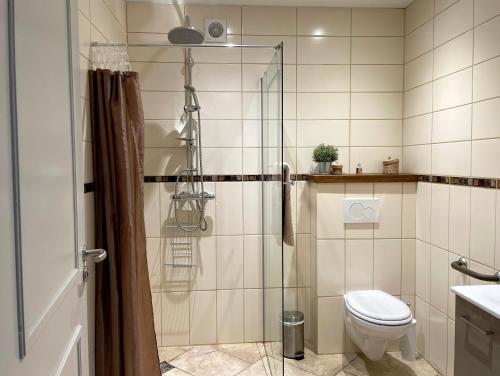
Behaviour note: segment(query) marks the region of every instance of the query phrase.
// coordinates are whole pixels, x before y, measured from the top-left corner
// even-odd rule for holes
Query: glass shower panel
[[[283,172],[282,168],[283,156],[282,140],[283,128],[283,95],[282,84],[283,80],[282,47],[275,50],[274,55],[261,80],[261,118],[262,126],[261,130],[262,154],[262,241],[263,263],[263,340],[267,357],[266,368],[266,374],[273,375],[284,375],[284,365],[282,353],[283,340],[282,333],[282,325],[280,319],[283,309],[283,247],[282,238],[283,206],[282,202],[283,188]]]

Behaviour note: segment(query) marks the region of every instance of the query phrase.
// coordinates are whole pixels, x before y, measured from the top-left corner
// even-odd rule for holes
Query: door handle
[[[89,275],[87,260],[88,257],[92,257],[94,262],[95,263],[99,263],[106,259],[107,255],[107,251],[103,249],[99,249],[87,250],[85,245],[81,247],[83,263],[83,283],[87,282]]]
[[[473,323],[471,319],[471,316],[467,315],[464,315],[460,317],[460,318],[464,323],[483,335],[486,336],[490,336],[494,335],[494,331],[487,329],[486,330]]]
[[[82,256],[85,260],[88,257],[93,257],[93,261],[96,263],[99,263],[103,261],[107,256],[107,251],[103,249],[99,249],[87,250],[85,246],[83,247],[82,248]]]

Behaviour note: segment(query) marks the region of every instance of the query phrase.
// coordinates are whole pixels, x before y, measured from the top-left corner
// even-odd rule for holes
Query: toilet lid
[[[347,293],[345,298],[347,307],[352,313],[359,317],[368,319],[368,321],[384,323],[385,322],[390,325],[392,323],[401,323],[411,320],[412,314],[408,306],[402,301],[383,291],[377,290],[368,290],[364,291],[355,291]]]

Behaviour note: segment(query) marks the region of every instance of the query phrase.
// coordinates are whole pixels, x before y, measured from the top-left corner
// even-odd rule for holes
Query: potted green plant
[[[318,170],[318,174],[331,174],[331,167],[332,163],[338,159],[338,150],[335,146],[331,145],[326,145],[322,143],[315,148],[313,152],[313,161],[317,162]]]

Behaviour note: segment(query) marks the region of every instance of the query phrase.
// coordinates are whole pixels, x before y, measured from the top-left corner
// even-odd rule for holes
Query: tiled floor
[[[281,367],[280,357],[272,358],[266,357],[263,345],[259,343],[248,343],[246,344],[236,344],[205,346],[168,347],[159,347],[159,361],[166,361],[175,367],[163,375],[170,376],[270,376],[269,364],[273,367]],[[416,376],[433,376],[440,375],[421,357],[414,362],[407,362],[401,359],[400,353],[387,353],[381,362],[373,362],[362,356],[354,354],[317,355],[306,349],[305,359],[298,361],[285,359],[285,376]]]

